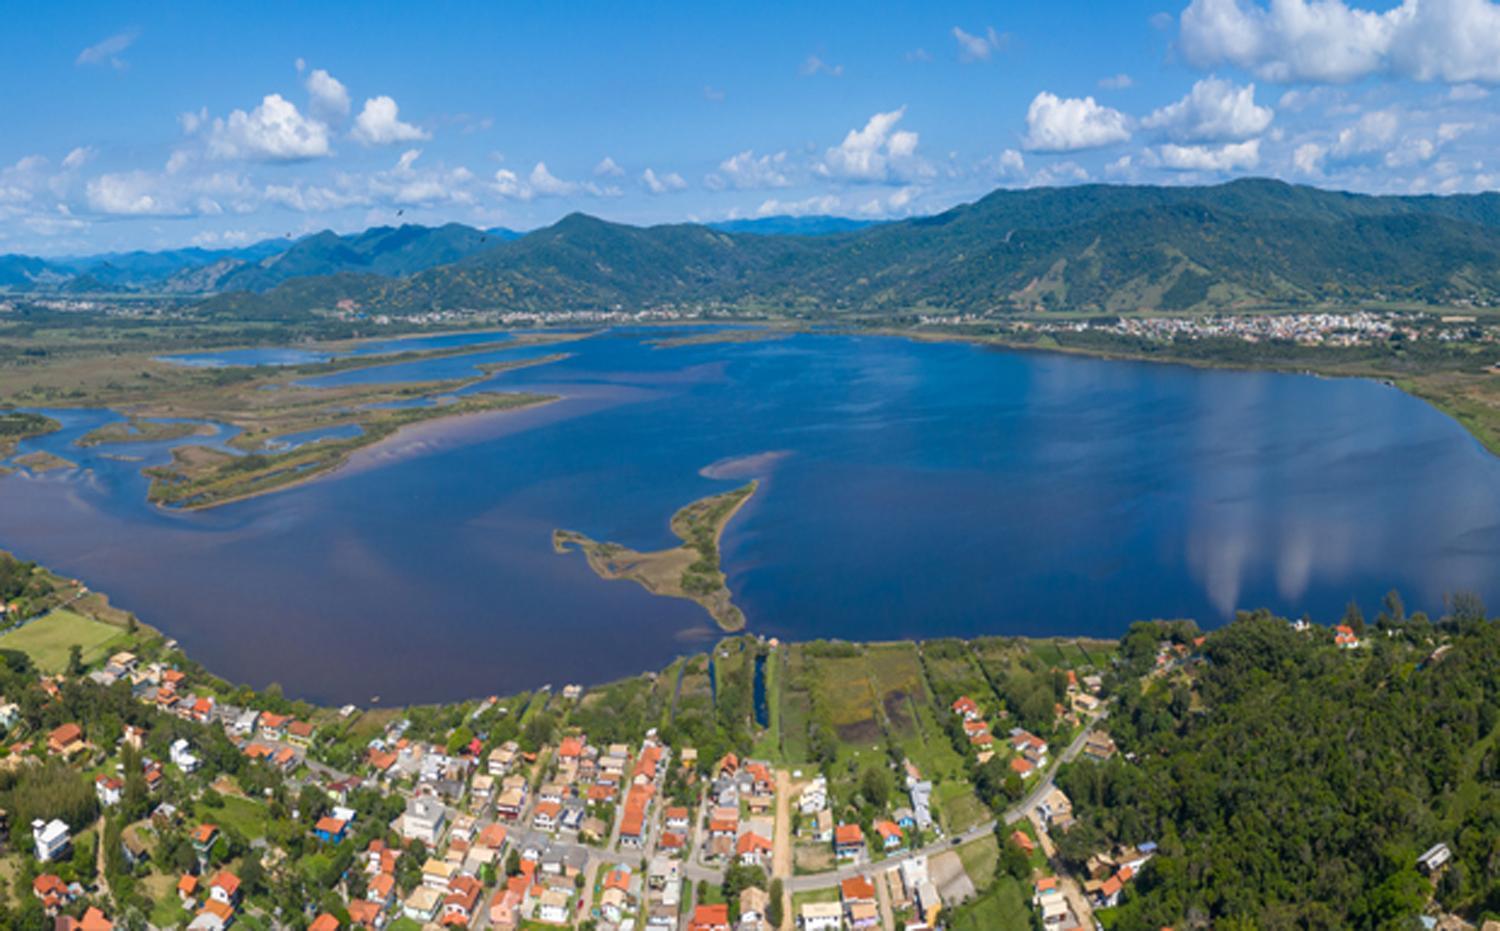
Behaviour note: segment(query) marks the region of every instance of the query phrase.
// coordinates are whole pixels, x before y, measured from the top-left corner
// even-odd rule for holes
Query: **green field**
[[[936,784],[933,796],[933,804],[944,827],[950,835],[959,833],[991,817],[991,812],[977,797],[968,781],[951,780]]]
[[[132,637],[122,628],[90,619],[66,609],[61,609],[0,637],[0,648],[25,652],[37,667],[47,673],[59,673],[67,669],[70,648],[75,644],[81,647],[83,663],[92,663],[130,645]]]
[[[953,911],[944,913],[948,928],[952,931],[991,931],[995,929],[1023,929],[1032,927],[1031,912],[1027,904],[1028,893],[1019,882],[1011,877],[1005,877],[979,898]]]
[[[977,890],[984,891],[994,882],[999,856],[998,842],[994,835],[988,835],[960,847],[957,852],[964,869]]]
[[[221,828],[234,830],[246,838],[251,840],[266,836],[269,814],[266,806],[250,799],[233,796],[224,796],[222,808],[210,810],[205,813],[206,819],[218,824]]]

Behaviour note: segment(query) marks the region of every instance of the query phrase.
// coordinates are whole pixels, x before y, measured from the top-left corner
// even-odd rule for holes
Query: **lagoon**
[[[22,444],[79,462],[78,470],[0,477],[0,546],[80,578],[181,641],[188,653],[224,677],[328,702],[435,701],[635,674],[710,643],[719,631],[698,606],[595,577],[581,557],[554,554],[550,534],[562,527],[645,551],[676,545],[667,520],[683,504],[760,478],[760,488],[722,538],[722,567],[751,632],[789,639],[1005,634],[1117,636],[1136,618],[1193,617],[1210,627],[1251,606],[1331,622],[1353,597],[1372,615],[1383,592],[1399,587],[1411,608],[1441,611],[1443,594],[1469,589],[1500,605],[1500,464],[1448,417],[1395,389],[1369,381],[1120,362],[872,336],[798,334],[779,340],[652,347],[668,331],[618,329],[568,344],[566,360],[499,373],[478,387],[560,394],[563,400],[534,409],[421,424],[357,455],[338,473],[285,491],[196,513],[169,512],[147,504],[141,466],[164,460],[172,443],[130,445],[146,462],[119,461],[120,447],[77,448],[70,440],[117,415],[102,411],[63,411],[64,431]],[[418,380],[471,373],[477,363],[536,355],[537,349],[495,350],[331,375],[328,379]]]

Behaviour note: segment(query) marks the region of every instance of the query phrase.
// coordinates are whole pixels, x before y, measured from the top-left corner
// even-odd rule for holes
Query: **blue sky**
[[[1500,187],[1495,85],[1500,84],[1500,5],[1489,0],[1162,0],[1098,3],[772,3],[96,4],[26,5],[10,13],[1,40],[0,251],[57,255],[116,249],[238,245],[268,237],[408,221],[536,228],[575,210],[633,223],[819,213],[886,218],[937,211],[1000,187],[1101,182],[1183,184],[1254,174],[1358,191],[1447,193]]]

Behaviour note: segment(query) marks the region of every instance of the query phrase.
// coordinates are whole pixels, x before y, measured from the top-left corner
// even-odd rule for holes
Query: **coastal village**
[[[53,578],[44,597],[7,603],[0,645],[1,798],[7,800],[0,908],[5,927],[94,931],[116,928],[261,929],[574,928],[673,931],[1104,927],[1159,852],[1155,837],[1065,854],[1077,811],[1056,778],[1064,769],[1129,762],[1108,731],[1112,692],[1126,682],[1190,687],[1206,639],[1193,628],[1165,629],[1139,679],[1121,680],[1115,641],[942,640],[916,644],[786,644],[750,636],[732,637],[659,673],[594,688],[571,685],[453,705],[398,709],[318,707],[219,681],[164,639],[75,582]],[[1342,651],[1364,650],[1367,640],[1346,624],[1335,630],[1299,624],[1296,629]],[[1423,854],[1422,870],[1438,876],[1451,854],[1442,843]]]

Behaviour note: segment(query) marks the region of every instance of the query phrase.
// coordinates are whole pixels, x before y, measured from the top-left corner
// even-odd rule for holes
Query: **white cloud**
[[[997,161],[998,173],[1008,176],[1018,176],[1025,173],[1025,161],[1022,153],[1014,149],[1007,149],[1002,152]]]
[[[786,172],[788,155],[785,151],[769,154],[756,155],[753,150],[745,150],[722,161],[715,172],[705,177],[705,185],[713,190],[721,190],[728,186],[737,189],[758,189],[788,187],[791,182]]]
[[[620,177],[624,175],[624,171],[611,157],[606,156],[593,168],[593,174],[597,177]]]
[[[534,167],[528,178],[531,189],[540,196],[566,196],[577,192],[579,188],[578,183],[563,180],[552,174],[547,167],[544,162],[538,161]]]
[[[1387,168],[1401,168],[1429,161],[1436,155],[1437,145],[1430,139],[1418,136],[1410,136],[1403,139],[1393,148],[1385,153],[1383,161]]]
[[[1087,182],[1091,179],[1088,171],[1080,165],[1070,160],[1065,160],[1045,167],[1034,174],[1027,181],[1028,186],[1037,187],[1054,186]]]
[[[69,152],[65,157],[62,162],[64,169],[71,170],[76,169],[84,165],[92,158],[94,153],[92,149],[88,147],[76,147]]]
[[[128,65],[120,56],[133,44],[138,36],[138,31],[131,29],[112,35],[81,51],[75,60],[75,65],[94,65],[107,63],[118,69],[123,69]]]
[[[1220,146],[1164,144],[1153,151],[1162,166],[1171,170],[1188,171],[1221,172],[1252,169],[1260,163],[1260,139],[1252,139],[1244,142],[1227,144]]]
[[[309,109],[310,115],[328,124],[337,124],[348,118],[351,110],[351,102],[349,94],[345,86],[325,70],[318,69],[310,72],[304,84],[310,96]]]
[[[1091,96],[1083,98],[1062,98],[1045,91],[1038,94],[1029,105],[1027,116],[1028,131],[1023,146],[1032,151],[1057,152],[1095,148],[1128,141],[1131,135],[1127,117],[1119,111],[1100,105]]]
[[[1343,159],[1384,149],[1394,140],[1399,128],[1399,121],[1395,112],[1389,109],[1367,112],[1355,123],[1340,130],[1330,152],[1335,156]]]
[[[186,182],[143,171],[103,174],[89,181],[84,192],[89,208],[98,213],[122,216],[153,216],[166,217],[196,215],[205,216],[219,215],[228,211],[243,213],[253,210],[258,203],[254,190],[241,176],[230,173],[213,173]]]
[[[1354,7],[1341,0],[1272,0],[1268,8],[1254,0],[1193,0],[1181,16],[1180,45],[1189,62],[1203,68],[1229,63],[1252,71],[1268,80],[1344,83],[1375,74],[1449,82],[1500,82],[1500,6],[1490,0],[1406,0],[1384,12]]]
[[[1466,83],[1453,86],[1449,90],[1447,95],[1449,100],[1456,102],[1470,102],[1485,99],[1490,95],[1488,90],[1476,84]]]
[[[952,33],[958,45],[960,60],[966,62],[980,61],[989,59],[992,53],[1003,45],[1005,39],[991,26],[981,35],[970,34],[958,26],[953,26]]]
[[[839,146],[828,149],[816,169],[821,176],[859,181],[883,181],[895,176],[925,175],[931,171],[915,154],[919,139],[917,133],[895,128],[906,112],[904,106],[896,110],[873,115],[862,129],[850,130]]]
[[[830,64],[816,55],[809,55],[802,64],[800,71],[803,76],[811,76],[819,74],[825,74],[835,77],[843,76],[844,69],[841,64]]]
[[[227,119],[214,119],[208,144],[209,154],[216,158],[243,158],[277,160],[295,160],[323,157],[331,154],[327,126],[320,121],[304,116],[294,105],[275,93],[264,97],[260,105],[249,111],[233,110]],[[196,130],[201,124],[201,119],[184,117],[184,126]]]
[[[1130,88],[1134,82],[1130,75],[1126,73],[1119,73],[1115,75],[1102,78],[1098,81],[1098,86],[1103,89],[1116,90],[1121,90]]]
[[[840,201],[836,195],[817,195],[802,200],[789,202],[776,199],[767,199],[756,209],[756,215],[761,217],[786,215],[791,216],[802,216],[828,214],[839,209]]]
[[[413,125],[400,120],[398,106],[391,97],[382,95],[366,100],[362,110],[356,119],[351,135],[365,145],[381,145],[430,139],[430,134]]]
[[[579,182],[562,179],[552,174],[544,162],[539,161],[524,179],[512,170],[501,168],[494,173],[492,189],[502,197],[528,201],[538,197],[564,197],[578,195],[601,197],[613,197],[622,194],[619,188],[611,186],[602,187],[592,182]]]
[[[682,190],[687,187],[687,183],[680,174],[669,172],[659,175],[653,169],[648,167],[643,172],[641,178],[642,183],[648,192],[657,195]]]
[[[1300,174],[1317,177],[1321,175],[1323,162],[1327,155],[1327,148],[1320,144],[1308,142],[1298,146],[1293,153],[1293,166]]]
[[[1265,131],[1272,121],[1275,112],[1271,108],[1257,105],[1254,100],[1255,88],[1254,83],[1239,87],[1227,80],[1210,77],[1196,82],[1189,93],[1181,99],[1155,111],[1140,122],[1143,127],[1162,131],[1168,138],[1178,142],[1211,142],[1242,141]]]

